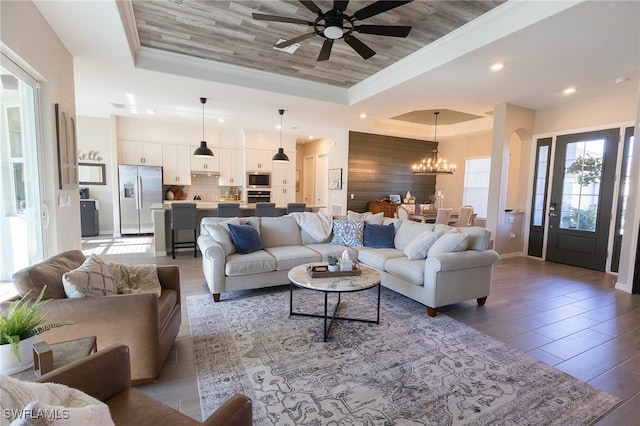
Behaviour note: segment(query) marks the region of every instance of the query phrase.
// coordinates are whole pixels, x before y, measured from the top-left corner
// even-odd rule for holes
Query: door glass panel
[[[538,160],[536,168],[536,173],[534,193],[533,218],[533,226],[543,226],[543,221],[545,193],[547,184],[547,167],[549,146],[545,146],[538,147]]]
[[[598,139],[589,141],[575,142],[567,144],[564,163],[565,171],[562,188],[560,228],[592,232],[596,231],[597,216],[605,143],[605,139]]]
[[[0,68],[3,83],[0,87],[0,98],[2,102],[0,106],[0,186],[2,195],[0,203],[0,244],[2,255],[0,259],[0,299],[12,291],[11,276],[16,271],[43,259],[44,247],[38,148],[36,134],[36,82],[3,56],[3,64]]]

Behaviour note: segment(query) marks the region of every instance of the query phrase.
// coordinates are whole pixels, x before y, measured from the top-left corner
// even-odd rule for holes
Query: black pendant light
[[[282,124],[282,120],[284,112],[284,109],[279,109],[280,119],[280,146],[277,153],[273,156],[272,161],[275,162],[288,162],[290,161],[288,157],[284,152],[282,145],[282,135],[283,131]]]
[[[210,157],[214,156],[213,151],[207,147],[207,143],[204,139],[204,106],[208,98],[200,97],[200,101],[202,105],[202,140],[199,147],[194,151],[193,155],[197,157]]]

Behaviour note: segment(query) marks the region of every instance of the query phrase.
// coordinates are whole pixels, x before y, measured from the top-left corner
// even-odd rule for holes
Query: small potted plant
[[[11,302],[6,310],[0,313],[0,373],[9,374],[23,370],[31,366],[33,360],[31,347],[37,340],[38,335],[52,329],[69,324],[64,322],[43,324],[47,314],[38,313],[38,309],[48,302],[42,299],[46,287],[44,287],[34,302],[25,297]]]
[[[338,258],[331,255],[330,254],[327,258],[328,265],[329,269],[329,271],[334,272],[339,271],[339,260]]]

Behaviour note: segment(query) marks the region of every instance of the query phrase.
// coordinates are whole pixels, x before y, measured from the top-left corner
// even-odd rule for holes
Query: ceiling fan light
[[[290,161],[288,156],[284,153],[284,151],[282,147],[281,146],[278,150],[278,152],[273,156],[272,161],[275,162],[288,162]]]
[[[323,33],[326,38],[331,39],[340,39],[344,34],[343,29],[337,26],[329,26],[324,29]]]
[[[197,157],[209,157],[214,156],[213,152],[209,147],[208,149],[206,141],[201,141],[199,147],[194,151],[193,155]]]

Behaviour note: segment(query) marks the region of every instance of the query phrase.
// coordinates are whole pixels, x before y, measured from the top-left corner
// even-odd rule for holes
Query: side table
[[[40,376],[91,354],[97,352],[97,344],[95,335],[83,338],[51,344],[47,344],[44,340],[33,345],[33,352],[34,364],[33,371],[36,376]]]

